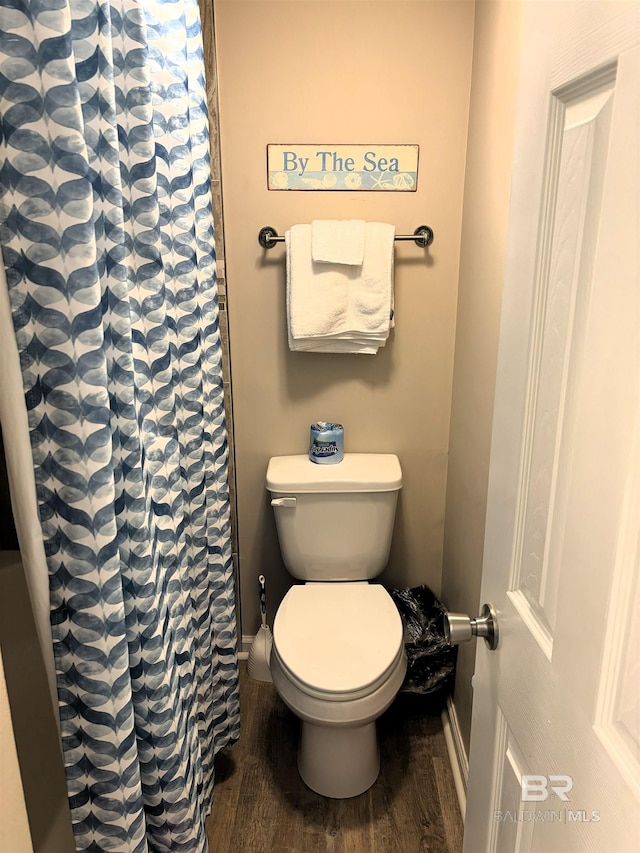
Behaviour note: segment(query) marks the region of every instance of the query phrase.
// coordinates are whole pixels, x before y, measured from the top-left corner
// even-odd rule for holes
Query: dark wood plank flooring
[[[360,796],[345,800],[333,800],[319,796],[305,786],[297,773],[296,756],[299,722],[281,701],[272,685],[249,679],[245,662],[241,662],[240,686],[242,722],[241,741],[216,757],[216,780],[213,810],[207,825],[211,853],[379,853],[458,853],[462,848],[462,822],[439,716],[428,716],[419,697],[400,697],[379,720],[382,771],[374,787]]]

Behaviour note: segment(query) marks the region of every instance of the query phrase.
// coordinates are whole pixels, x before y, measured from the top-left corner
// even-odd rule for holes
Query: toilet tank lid
[[[393,454],[355,453],[345,453],[342,462],[335,464],[320,464],[311,462],[307,455],[298,455],[274,457],[269,460],[266,478],[266,488],[273,492],[322,493],[345,492],[375,492],[398,491],[402,486],[402,472],[398,457]]]

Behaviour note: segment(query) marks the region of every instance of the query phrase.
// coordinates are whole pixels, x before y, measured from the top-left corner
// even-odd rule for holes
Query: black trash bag
[[[436,714],[443,708],[447,697],[453,690],[457,653],[457,646],[451,646],[445,641],[444,622],[445,608],[428,586],[423,585],[409,589],[388,590],[402,618],[404,627],[404,641],[408,664],[405,679],[399,693],[422,695],[429,698],[430,709]]]

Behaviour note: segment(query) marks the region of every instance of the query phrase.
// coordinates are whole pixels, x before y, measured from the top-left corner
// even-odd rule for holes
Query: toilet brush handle
[[[260,575],[258,579],[259,583],[259,589],[260,607],[263,626],[266,622],[266,580],[264,575]]]

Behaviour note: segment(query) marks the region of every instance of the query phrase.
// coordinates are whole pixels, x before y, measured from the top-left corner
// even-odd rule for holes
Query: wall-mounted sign
[[[268,144],[267,151],[268,190],[384,191],[415,191],[417,187],[419,145],[350,145]]]

